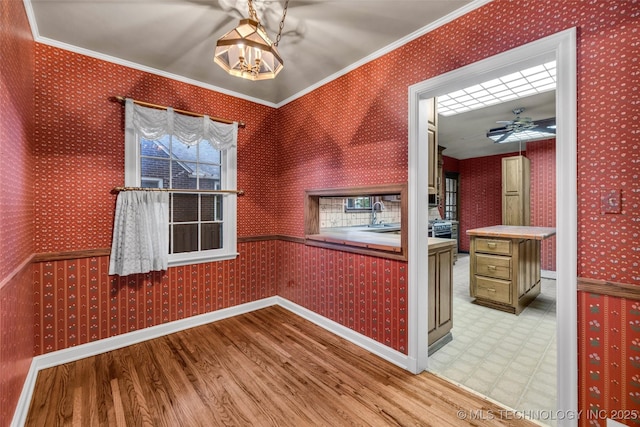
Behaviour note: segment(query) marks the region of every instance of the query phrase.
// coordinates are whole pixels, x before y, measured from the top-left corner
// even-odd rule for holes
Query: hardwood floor
[[[26,426],[334,426],[351,425],[374,426],[529,426],[533,423],[499,412],[500,408],[431,374],[413,375],[279,307],[270,307],[258,311],[187,330],[39,372]]]

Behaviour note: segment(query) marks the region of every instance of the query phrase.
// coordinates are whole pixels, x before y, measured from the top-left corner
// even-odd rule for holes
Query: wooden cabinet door
[[[453,309],[452,304],[453,279],[452,274],[452,249],[448,249],[430,253],[428,258],[429,266],[429,275],[428,290],[429,294],[428,333],[428,345],[432,344],[447,334],[451,330]]]
[[[428,328],[429,338],[428,342],[430,345],[433,341],[433,333],[437,326],[437,298],[436,294],[437,278],[437,274],[436,253],[429,253],[428,260],[429,264],[428,267],[429,271],[428,286],[428,296],[429,300],[428,315]]]
[[[433,97],[426,102],[427,106],[427,122],[428,144],[429,167],[428,174],[428,194],[438,194],[438,142],[437,127],[438,123],[437,106],[437,98]]]
[[[530,160],[523,156],[514,156],[502,158],[502,225],[530,225]]]
[[[438,296],[437,296],[439,304],[438,317],[438,328],[446,327],[445,326],[452,321],[452,310],[453,312],[452,301],[453,282],[452,273],[452,250],[448,250],[439,253],[437,258],[439,279]]]

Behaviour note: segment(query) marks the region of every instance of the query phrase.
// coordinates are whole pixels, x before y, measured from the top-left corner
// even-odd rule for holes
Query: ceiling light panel
[[[438,113],[444,116],[449,116],[503,102],[549,91],[556,89],[556,62],[552,61],[544,64],[539,65],[479,84],[438,97]]]

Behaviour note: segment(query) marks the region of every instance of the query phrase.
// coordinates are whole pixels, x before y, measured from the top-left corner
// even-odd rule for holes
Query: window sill
[[[235,252],[233,253],[223,254],[217,255],[195,256],[188,259],[184,259],[168,260],[168,267],[175,267],[189,265],[220,261],[236,259],[239,254]]]
[[[407,261],[407,258],[400,245],[400,235],[397,236],[397,244],[394,242],[386,242],[374,241],[375,236],[367,236],[367,238],[359,239],[351,235],[352,233],[341,235],[338,233],[319,233],[321,234],[305,235],[305,242],[306,245],[326,248],[384,258]]]

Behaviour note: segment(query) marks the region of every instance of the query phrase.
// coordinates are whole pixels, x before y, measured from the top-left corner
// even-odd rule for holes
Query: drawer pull
[[[495,294],[496,290],[495,288],[487,288],[487,291],[492,292],[494,292]]]
[[[487,245],[489,248],[495,249],[497,247],[497,243],[493,242],[488,242]]]
[[[487,269],[490,270],[494,271],[496,270],[496,266],[492,265],[487,265]]]

